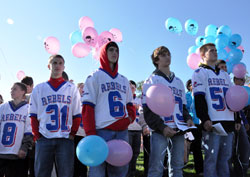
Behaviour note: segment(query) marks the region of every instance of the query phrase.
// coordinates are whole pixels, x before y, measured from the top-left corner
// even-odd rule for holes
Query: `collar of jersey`
[[[202,64],[200,64],[199,67],[201,67],[211,70],[217,75],[219,75],[220,71],[221,70],[214,69],[208,65]]]
[[[49,82],[48,80],[47,83],[51,88],[52,89],[55,91],[58,91],[66,82],[67,81],[62,82],[57,88],[53,87]]]
[[[9,101],[9,104],[14,113],[16,111],[23,106],[27,104],[27,102],[25,101],[23,101],[16,106],[14,105],[12,101]]]
[[[118,76],[118,72],[113,78],[113,76],[108,73],[108,72],[101,68],[98,69],[104,72],[108,75],[113,79],[114,79]]]
[[[165,79],[170,83],[173,81],[175,76],[173,72],[171,72],[169,77],[164,74],[164,73],[157,69],[153,72],[156,76],[157,75],[163,77]]]

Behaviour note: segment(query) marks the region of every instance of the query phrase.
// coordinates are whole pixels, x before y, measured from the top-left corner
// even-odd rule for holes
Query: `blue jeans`
[[[105,177],[106,170],[107,168],[107,171],[108,177],[126,177],[126,176],[128,169],[128,164],[120,167],[113,166],[107,163],[108,162],[104,162],[100,165],[95,167],[90,167],[89,170],[89,177]],[[101,137],[107,142],[110,140],[116,139],[120,139],[125,141],[128,142],[128,130],[120,131],[115,131],[102,129],[98,129],[100,130],[97,130],[97,135]]]
[[[153,132],[151,138],[151,150],[149,161],[149,166],[148,177],[162,177],[163,173],[164,165],[164,160],[166,153],[168,151],[169,177],[181,177],[183,176],[182,171],[182,169],[184,165],[184,136],[182,135],[177,135],[171,138],[164,137],[163,135]]]
[[[137,158],[140,152],[141,142],[141,135],[142,135],[141,131],[128,131],[129,135],[129,143],[131,146],[133,151],[133,155],[131,160],[129,164],[129,168],[128,172],[127,177],[134,177],[136,172],[136,164]]]
[[[228,133],[228,136],[219,136],[212,132],[207,132],[203,131],[204,145],[205,156],[204,165],[204,177],[229,177],[230,175],[228,162],[231,157],[232,151],[233,132]]]
[[[58,172],[58,176],[63,177],[71,177],[73,176],[74,154],[74,141],[69,139],[63,138],[58,138],[48,139],[44,137],[42,137],[36,141],[35,158],[35,176],[38,177],[50,177],[51,175],[52,170],[54,161],[55,161],[57,168]]]

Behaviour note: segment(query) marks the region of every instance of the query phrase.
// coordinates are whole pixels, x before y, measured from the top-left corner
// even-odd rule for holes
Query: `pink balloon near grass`
[[[107,158],[106,161],[110,164],[114,166],[123,166],[129,163],[132,158],[133,152],[131,147],[126,141],[118,139],[114,139],[107,142],[107,144],[109,149],[109,153]]]
[[[146,102],[148,107],[155,113],[161,116],[163,116],[168,117],[172,115],[174,110],[175,105],[175,101],[172,91],[169,87],[162,84],[157,84],[150,86],[146,92]]]
[[[246,72],[246,67],[242,64],[236,64],[233,68],[233,73],[236,78],[244,78],[246,74],[247,70]]]
[[[190,68],[194,70],[198,68],[199,66],[200,61],[201,63],[201,59],[200,55],[199,55],[196,53],[191,53],[193,54],[189,54],[187,58],[187,63]]]
[[[239,111],[243,109],[244,108],[248,101],[248,95],[247,91],[241,86],[235,85],[231,87],[230,87],[226,93],[226,102],[229,108],[233,111]]]
[[[89,53],[90,53],[91,49],[87,44],[83,43],[75,43],[77,44],[73,45],[71,51],[72,49],[72,53],[75,57],[80,58],[86,57]]]

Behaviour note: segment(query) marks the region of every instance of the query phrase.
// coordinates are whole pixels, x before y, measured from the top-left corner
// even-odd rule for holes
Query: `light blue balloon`
[[[232,32],[229,26],[225,25],[221,25],[223,26],[220,26],[217,32],[217,35],[222,34],[224,34],[228,36],[229,38],[231,36]]]
[[[250,87],[246,86],[243,86],[247,92],[248,94],[248,101],[246,105],[246,106],[250,105]]]
[[[192,19],[188,19],[185,23],[185,31],[190,35],[196,35],[198,31],[198,25],[197,21],[196,21]]]
[[[203,40],[203,44],[211,43],[215,43],[216,38],[213,36],[209,36],[205,37],[205,39]]]
[[[232,73],[234,65],[233,63],[227,62],[226,63],[227,68],[227,72],[228,74]]]
[[[241,50],[236,48],[237,49],[231,49],[231,51],[229,53],[228,59],[229,61],[228,62],[235,64],[240,62],[243,56],[242,51]]]
[[[182,31],[182,26],[179,20],[175,18],[172,17],[168,18],[165,22],[165,26],[168,31],[175,33],[181,33]]]
[[[212,36],[216,37],[217,36],[217,32],[218,28],[216,25],[211,24],[209,25],[205,28],[205,36]]]
[[[78,144],[76,150],[76,154],[78,158],[81,162],[82,163],[88,166],[97,166],[104,162],[106,160],[109,151],[108,146],[105,140],[99,136],[94,135],[90,135],[82,139]]]
[[[221,35],[218,35],[215,41],[215,44],[217,49],[221,49],[225,48],[228,44],[229,43],[229,39],[227,35],[223,34],[219,34]]]
[[[229,45],[228,43],[229,48],[236,48],[241,45],[242,39],[240,35],[238,34],[233,34],[229,39]]]
[[[219,49],[217,50],[218,58],[218,59],[225,60],[228,58],[228,54],[226,50],[224,49]]]
[[[72,32],[69,37],[70,40],[72,45],[73,45],[79,42],[83,42],[82,36],[82,32],[79,30],[75,30],[77,31]]]
[[[200,48],[197,46],[191,46],[188,50],[188,54],[191,54],[196,52],[197,48]]]
[[[199,47],[203,45],[203,42],[205,38],[204,36],[198,36],[195,41],[196,45]]]

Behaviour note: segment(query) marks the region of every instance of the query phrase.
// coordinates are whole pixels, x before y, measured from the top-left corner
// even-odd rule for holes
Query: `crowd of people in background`
[[[226,104],[224,90],[230,88],[233,84],[228,74],[225,61],[217,59],[217,52],[214,44],[206,44],[200,47],[202,62],[199,67],[194,73],[191,79],[186,82],[186,91],[183,83],[170,68],[171,64],[171,53],[167,47],[161,46],[152,51],[151,59],[155,69],[149,77],[144,82],[140,98],[136,94],[137,83],[133,80],[129,80],[118,72],[119,46],[114,42],[109,42],[102,47],[100,54],[100,68],[88,76],[84,83],[74,84],[65,71],[65,59],[60,55],[53,55],[49,57],[48,67],[50,74],[49,80],[34,86],[32,77],[27,76],[20,82],[14,83],[11,89],[11,101],[5,102],[0,94],[0,177],[48,177],[52,175],[63,177],[135,177],[137,159],[142,150],[144,155],[144,176],[153,177],[183,177],[183,169],[188,162],[190,151],[193,155],[196,175],[208,177],[223,177],[246,176],[249,165],[250,148],[249,135],[250,107],[248,106],[238,112],[231,111]],[[129,143],[133,151],[133,155],[129,164],[120,167],[111,165],[106,162],[94,167],[87,167],[78,160],[75,149],[78,143],[88,135],[96,135],[101,137],[106,141],[117,139],[121,139]],[[161,116],[154,112],[147,106],[146,93],[149,87],[156,84],[162,84],[171,87],[176,104],[172,116],[168,117]],[[223,136],[216,134],[213,130],[213,124],[221,124],[227,135]],[[244,86],[246,79],[233,77],[234,85]],[[189,128],[184,131],[179,127],[180,123]],[[219,78],[222,82],[208,82]]]

